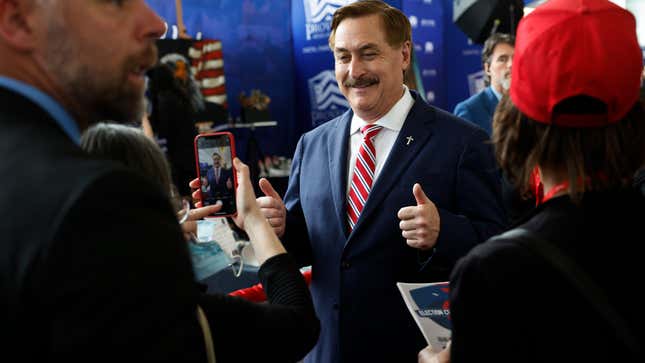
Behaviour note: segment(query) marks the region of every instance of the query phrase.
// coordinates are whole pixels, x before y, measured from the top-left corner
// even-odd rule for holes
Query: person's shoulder
[[[485,242],[476,246],[458,261],[450,279],[457,279],[466,274],[470,276],[474,276],[484,274],[489,278],[498,279],[512,279],[523,274],[526,266],[536,259],[529,249],[524,247],[513,238],[502,234],[491,238]]]
[[[435,132],[446,133],[454,135],[461,135],[462,140],[470,139],[474,135],[479,139],[484,139],[488,138],[488,133],[479,126],[447,111],[423,102],[421,108],[423,116],[433,118],[436,125]]]
[[[64,174],[67,180],[68,187],[70,190],[70,195],[78,195],[79,199],[84,193],[96,193],[92,199],[103,200],[111,202],[115,200],[134,200],[138,198],[137,196],[147,196],[150,192],[164,196],[164,195],[157,184],[137,172],[112,161],[83,158],[73,163],[76,167]]]
[[[139,203],[145,203],[153,207],[163,204],[164,196],[152,181],[148,181],[136,173],[112,162],[92,159],[79,152],[66,157],[55,157],[51,158],[41,155],[37,163],[38,167],[29,172],[23,168],[15,172],[21,183],[10,183],[0,194],[0,199],[8,201],[15,199],[12,195],[28,195],[30,207],[17,207],[12,212],[19,223],[25,225],[34,220],[48,227],[48,233],[54,233],[72,210],[83,211],[78,215],[85,221],[94,218],[101,220]],[[38,193],[25,193],[25,191],[38,191]]]
[[[335,132],[340,128],[347,126],[346,122],[350,122],[352,113],[351,109],[349,109],[344,112],[336,117],[325,122],[306,132],[301,136],[304,138],[318,138],[324,135]]]
[[[478,245],[472,249],[470,255],[475,258],[482,259],[486,259],[494,257],[501,257],[505,255],[513,255],[521,246],[516,242],[514,238],[502,234],[493,237],[483,243]]]
[[[529,251],[518,242],[518,238],[516,235],[517,229],[512,229],[504,233],[492,237],[485,242],[474,247],[467,255],[465,259],[482,262],[483,261],[503,261],[508,262],[513,261],[517,262],[530,255]]]
[[[467,108],[471,108],[482,103],[486,98],[487,97],[486,93],[488,89],[488,87],[484,89],[471,96],[465,100],[460,102],[457,106],[456,109],[459,107]]]
[[[117,164],[107,163],[98,163],[93,169],[84,169],[83,173],[78,173],[68,186],[68,194],[64,197],[64,201],[58,209],[58,214],[69,223],[79,223],[96,225],[95,221],[107,228],[112,225],[116,228],[133,228],[147,220],[163,216],[157,220],[161,223],[171,223],[174,219],[167,192],[161,190],[161,186],[153,180],[136,171]],[[117,221],[122,218],[128,220],[128,225],[119,225]]]
[[[147,209],[162,208],[169,203],[167,193],[161,190],[160,186],[152,180],[145,176],[127,168],[119,166],[115,166],[109,168],[103,169],[101,173],[96,173],[83,189],[82,194],[79,198],[91,199],[95,202],[106,206],[111,205],[117,208],[142,208]]]

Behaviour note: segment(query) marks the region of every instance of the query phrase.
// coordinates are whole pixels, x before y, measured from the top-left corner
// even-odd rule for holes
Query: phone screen
[[[232,164],[233,159],[235,155],[234,143],[232,134],[225,132],[219,133],[198,135],[195,140],[195,148],[197,163],[197,171],[201,186],[202,202],[204,206],[220,203],[222,207],[219,211],[213,214],[213,216],[227,216],[236,214],[236,203],[235,199],[236,177]]]

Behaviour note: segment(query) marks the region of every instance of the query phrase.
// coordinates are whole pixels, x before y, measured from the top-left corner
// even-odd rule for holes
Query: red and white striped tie
[[[376,154],[373,139],[383,127],[376,125],[367,125],[360,128],[363,135],[363,141],[358,151],[348,196],[348,222],[351,231],[353,229],[362,211],[372,187],[376,162]]]

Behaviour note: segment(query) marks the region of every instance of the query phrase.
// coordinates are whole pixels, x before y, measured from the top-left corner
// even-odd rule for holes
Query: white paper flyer
[[[415,321],[419,327],[428,344],[437,350],[444,349],[451,336],[451,325],[449,305],[449,282],[427,283],[403,283],[399,282],[397,285],[408,308]]]

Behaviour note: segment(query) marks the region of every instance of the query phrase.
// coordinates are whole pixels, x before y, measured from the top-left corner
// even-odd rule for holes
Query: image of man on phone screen
[[[229,202],[233,185],[232,174],[231,169],[226,168],[222,161],[222,157],[219,153],[215,152],[211,154],[213,163],[212,167],[208,169],[206,176],[210,192],[210,196],[213,200],[218,201],[225,205]]]

